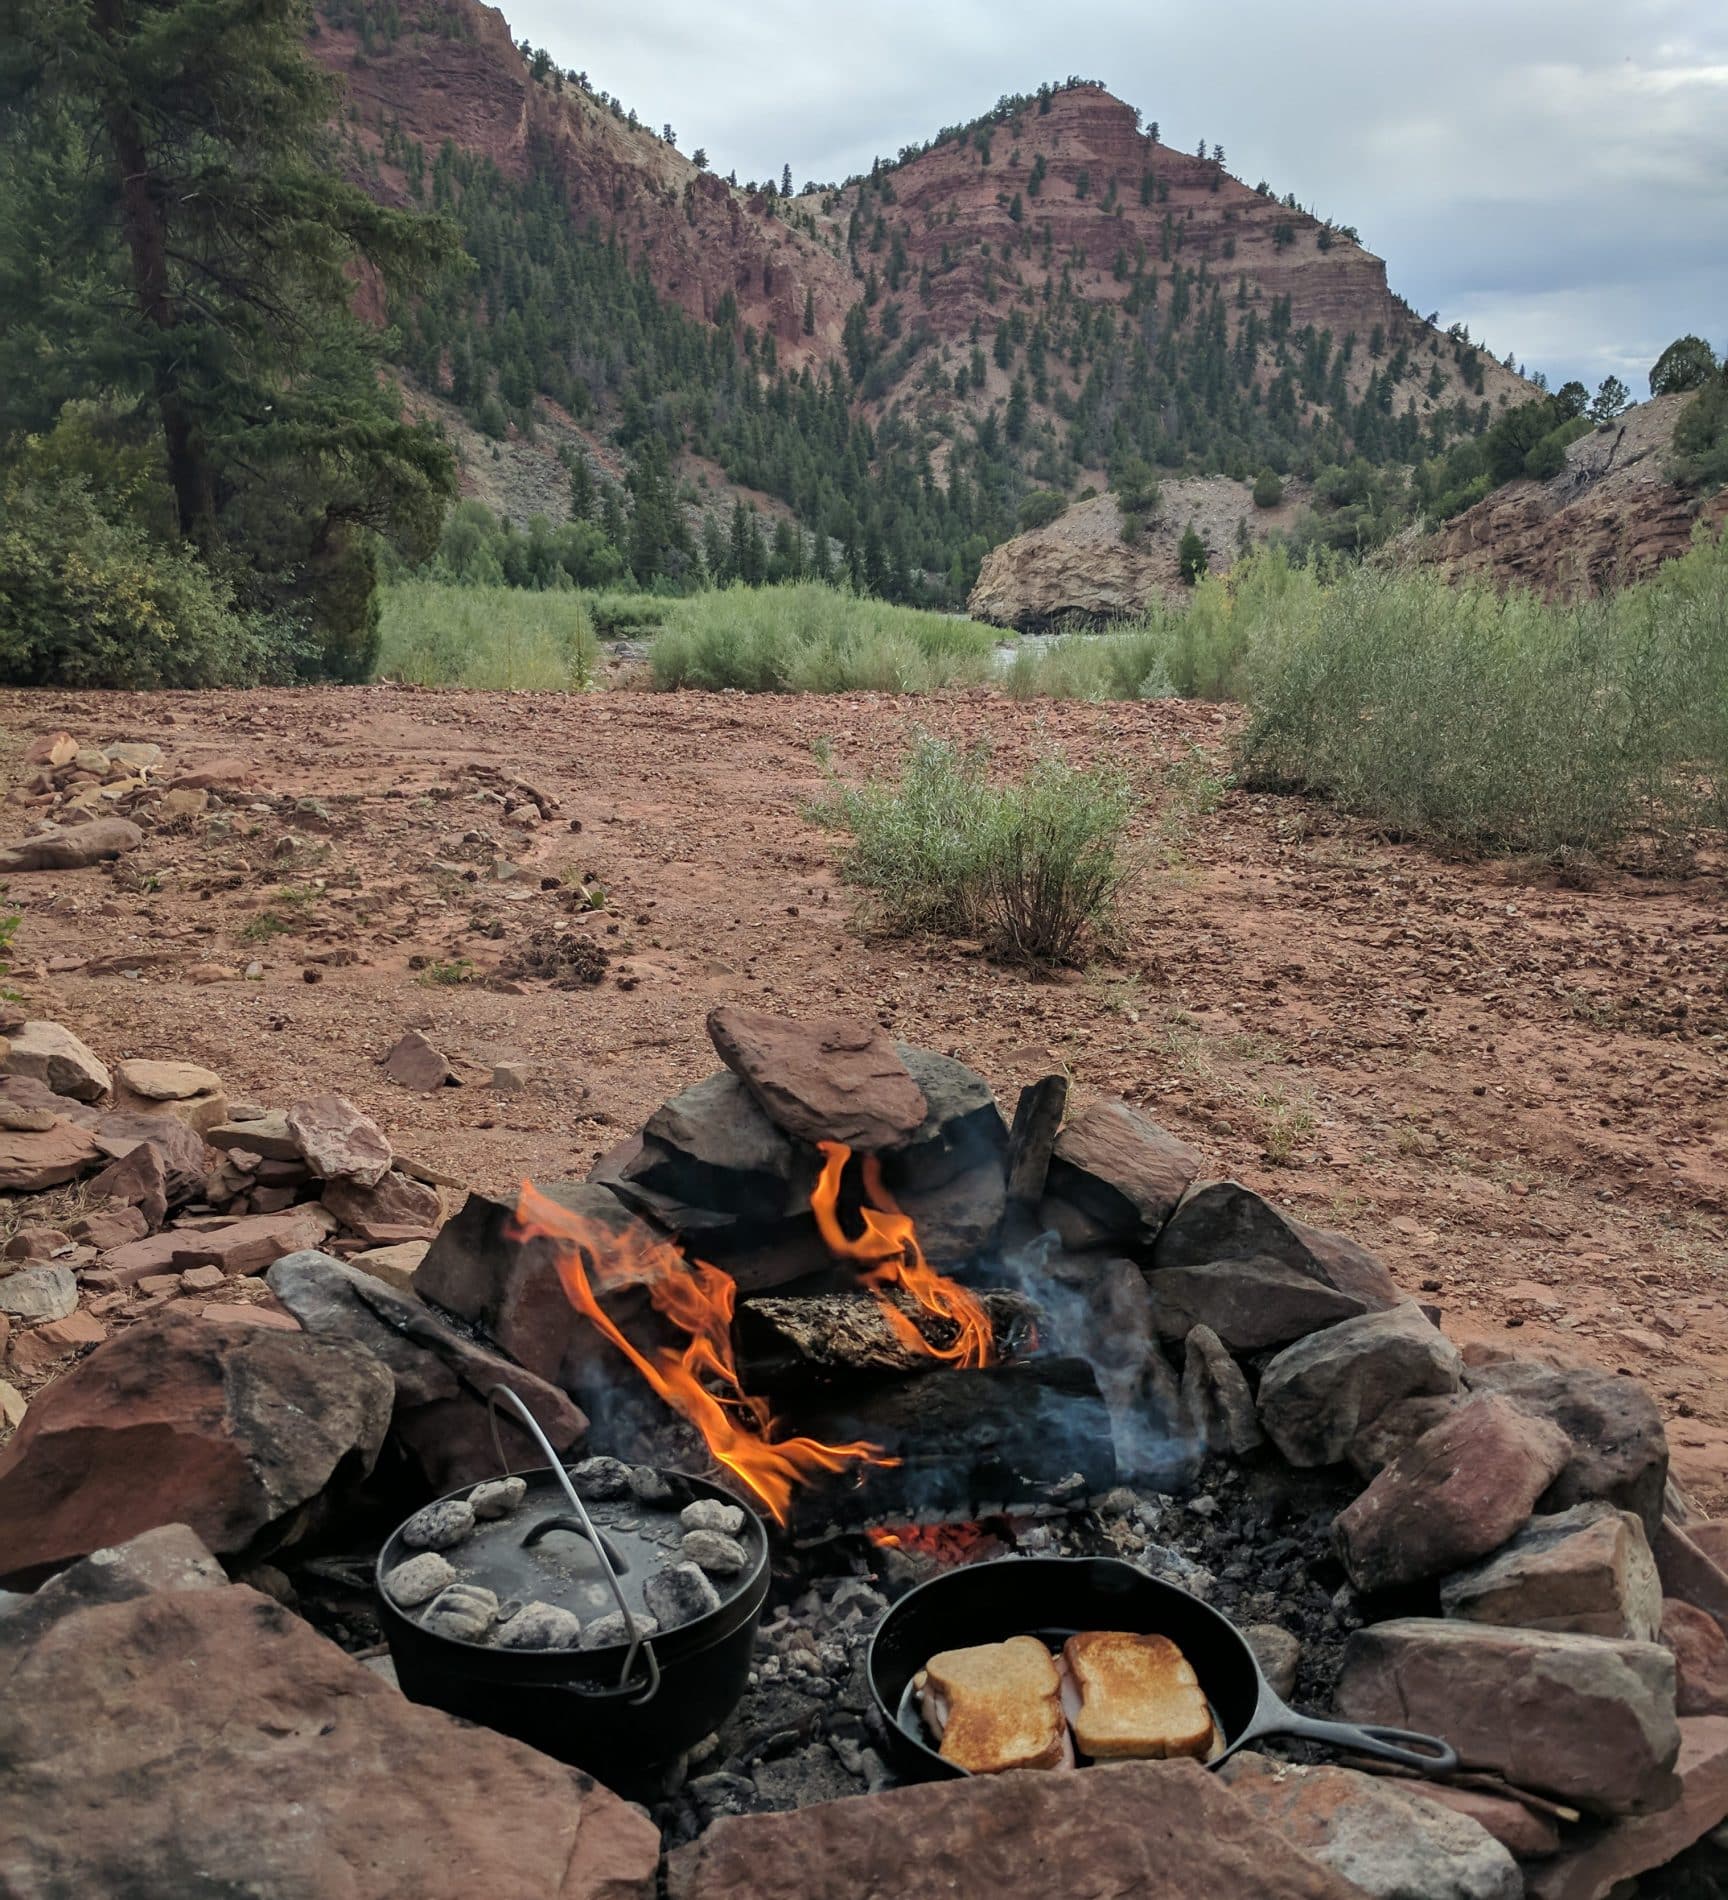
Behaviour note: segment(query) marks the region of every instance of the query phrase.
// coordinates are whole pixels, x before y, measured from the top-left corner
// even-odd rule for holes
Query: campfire
[[[713,1461],[733,1473],[778,1522],[787,1523],[794,1488],[820,1474],[836,1476],[858,1467],[889,1468],[902,1462],[863,1439],[831,1443],[782,1429],[768,1398],[745,1390],[733,1341],[739,1287],[733,1276],[663,1240],[626,1235],[559,1205],[525,1182],[518,1202],[514,1238],[552,1242],[557,1273],[572,1303],[668,1406],[696,1430]],[[860,1231],[849,1235],[841,1216],[842,1186],[853,1152],[841,1143],[821,1142],[821,1169],[809,1202],[818,1230],[835,1262],[853,1264],[873,1318],[908,1364],[980,1369],[998,1362],[994,1323],[984,1300],[927,1264],[913,1221],[892,1199],[876,1155],[861,1157]],[[639,1348],[607,1311],[607,1299],[634,1287],[645,1291],[653,1311],[686,1339],[680,1347]],[[841,1295],[839,1306],[853,1330],[870,1327]]]

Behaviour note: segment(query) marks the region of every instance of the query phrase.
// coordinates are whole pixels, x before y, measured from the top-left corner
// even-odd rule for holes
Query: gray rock
[[[467,1501],[476,1519],[496,1520],[513,1514],[520,1506],[526,1494],[526,1481],[518,1476],[484,1482],[474,1488]]]
[[[456,1581],[457,1573],[447,1559],[436,1552],[428,1550],[392,1568],[383,1579],[383,1588],[390,1600],[400,1608],[409,1609],[429,1601],[441,1591]]]
[[[534,1601],[522,1607],[499,1628],[496,1640],[498,1647],[509,1649],[567,1649],[576,1647],[582,1632],[579,1619],[566,1608],[541,1601]]]
[[[1260,1418],[1268,1435],[1289,1462],[1302,1468],[1340,1463],[1355,1437],[1391,1404],[1413,1397],[1443,1395],[1457,1391],[1462,1383],[1462,1359],[1456,1347],[1410,1302],[1386,1310],[1368,1313],[1311,1334],[1284,1349],[1263,1369],[1258,1396]]]
[[[989,1085],[981,1075],[953,1057],[900,1044],[896,1050],[926,1100],[926,1117],[905,1148],[883,1158],[884,1182],[896,1196],[941,1188],[966,1172],[988,1163],[1003,1171],[1009,1135]]]
[[[75,1274],[70,1267],[44,1264],[25,1268],[0,1278],[0,1312],[28,1323],[66,1319],[77,1309],[78,1293]]]
[[[401,1528],[402,1543],[411,1549],[442,1550],[452,1548],[468,1537],[474,1529],[477,1513],[465,1500],[447,1499],[429,1505],[414,1514]]]
[[[508,1464],[527,1468],[540,1456],[532,1440],[501,1409],[495,1421],[486,1396],[499,1383],[518,1393],[557,1451],[563,1452],[582,1435],[587,1420],[562,1391],[457,1331],[423,1301],[318,1251],[306,1250],[279,1258],[266,1274],[267,1285],[309,1333],[351,1340],[389,1368],[396,1384],[391,1437],[412,1460],[429,1490],[435,1493],[495,1476],[499,1468],[492,1427],[496,1422]]]
[[[745,1513],[741,1507],[723,1503],[716,1499],[700,1498],[686,1506],[679,1514],[679,1521],[687,1531],[708,1530],[735,1537],[744,1529]]]
[[[1362,1299],[1319,1282],[1298,1269],[1267,1260],[1254,1259],[1241,1262],[1224,1261],[1156,1268],[1149,1275],[1151,1318],[1160,1336],[1184,1339],[1195,1326],[1206,1326],[1234,1353],[1278,1347],[1371,1310]]]
[[[1440,1588],[1444,1615],[1477,1622],[1649,1642],[1657,1641],[1663,1614],[1661,1581],[1640,1520],[1636,1515],[1596,1501],[1553,1515],[1537,1516],[1507,1544],[1476,1566],[1447,1578]]]
[[[1215,1333],[1206,1327],[1194,1327],[1186,1338],[1180,1393],[1180,1412],[1183,1428],[1202,1451],[1242,1457],[1264,1442],[1246,1377]]]
[[[1542,1509],[1555,1513],[1583,1501],[1602,1500],[1637,1513],[1652,1544],[1660,1527],[1669,1458],[1661,1414],[1649,1389],[1639,1379],[1581,1363],[1551,1364],[1532,1359],[1506,1358],[1487,1364],[1479,1348],[1466,1355],[1470,1388],[1501,1394],[1532,1414],[1553,1421],[1571,1441],[1571,1456],[1542,1501]]]
[[[1153,1260],[1155,1270],[1196,1267],[1221,1262],[1258,1262],[1279,1265],[1358,1301],[1358,1310],[1378,1310],[1395,1306],[1402,1296],[1382,1263],[1347,1236],[1309,1227],[1274,1208],[1260,1196],[1231,1180],[1197,1185],[1186,1194],[1159,1237]]]
[[[734,1539],[715,1530],[698,1529],[687,1532],[681,1541],[680,1550],[683,1557],[707,1572],[720,1575],[734,1575],[743,1570],[748,1560],[744,1547]]]
[[[643,1594],[646,1607],[663,1629],[672,1630],[694,1621],[720,1607],[721,1600],[713,1583],[695,1563],[686,1561],[657,1572],[646,1581]]]
[[[475,1585],[458,1582],[447,1587],[421,1617],[421,1626],[430,1632],[456,1640],[475,1642],[485,1636],[497,1620],[499,1605],[497,1597],[491,1590]]]
[[[631,1639],[622,1613],[614,1611],[588,1621],[583,1627],[579,1646],[584,1650],[591,1650],[626,1646]],[[658,1634],[660,1626],[653,1616],[635,1612],[632,1618],[637,1638],[647,1638]]]
[[[1525,1884],[1512,1855],[1475,1820],[1406,1794],[1397,1784],[1333,1765],[1300,1767],[1248,1752],[1234,1758],[1219,1771],[1234,1795],[1295,1847],[1338,1874],[1371,1900],[1521,1900]]]
[[[1350,1636],[1335,1697],[1337,1711],[1350,1721],[1385,1723],[1443,1736],[1456,1748],[1463,1764],[1602,1814],[1644,1813],[1669,1807],[1680,1791],[1673,1769],[1680,1747],[1674,1658],[1659,1645],[1413,1617],[1370,1625]]]
[[[1242,1632],[1275,1694],[1287,1701],[1295,1690],[1302,1652],[1301,1640],[1278,1625],[1258,1624],[1245,1627]]]

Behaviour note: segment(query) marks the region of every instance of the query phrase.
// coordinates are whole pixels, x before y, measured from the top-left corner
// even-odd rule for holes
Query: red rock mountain
[[[1358,341],[1345,378],[1352,401],[1389,358],[1407,358],[1393,401],[1422,419],[1462,399],[1497,404],[1526,394],[1527,385],[1483,352],[1438,333],[1389,290],[1384,264],[1351,236],[1233,178],[1214,160],[1171,150],[1142,129],[1136,111],[1093,84],[1047,90],[841,190],[786,201],[733,188],[556,68],[534,75],[501,13],[468,0],[398,0],[391,35],[359,30],[365,4],[347,0],[323,16],[313,50],[347,85],[346,132],[374,155],[366,183],[406,203],[406,180],[382,158],[388,126],[435,152],[445,141],[487,156],[509,177],[527,178],[540,151],[557,153],[575,218],[618,233],[664,294],[693,316],[712,318],[730,292],[742,322],[774,337],[782,365],[821,364],[841,357],[847,314],[864,302],[869,325],[880,330],[890,304],[929,330],[947,369],[1016,307],[1032,315],[1062,286],[1091,306],[1121,305],[1137,273],[1203,269],[1227,288],[1231,335],[1251,308],[1264,315],[1286,297],[1290,332],[1310,326]],[[958,399],[924,388],[916,412],[925,423],[958,406],[974,419],[1009,395],[1010,374],[993,366]],[[1058,357],[1052,364],[1052,402],[1079,382]],[[865,388],[870,408],[891,408],[904,389]]]

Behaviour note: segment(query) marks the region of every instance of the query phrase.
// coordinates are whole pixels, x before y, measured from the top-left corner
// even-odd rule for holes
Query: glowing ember
[[[736,1474],[780,1523],[785,1521],[794,1486],[820,1472],[837,1473],[854,1464],[890,1465],[899,1461],[878,1456],[880,1447],[860,1442],[831,1446],[806,1437],[774,1438],[772,1412],[766,1400],[743,1392],[734,1361],[730,1327],[738,1290],[731,1276],[702,1262],[688,1261],[668,1242],[630,1240],[551,1201],[525,1182],[517,1205],[514,1239],[546,1238],[556,1244],[556,1266],[569,1301],[628,1359],[654,1391],[699,1431],[715,1460]],[[690,1337],[682,1353],[659,1347],[650,1355],[639,1351],[606,1314],[598,1296],[630,1286],[644,1287],[654,1308]]]
[[[992,1365],[996,1359],[992,1323],[980,1303],[965,1289],[931,1269],[923,1255],[912,1220],[900,1210],[883,1184],[879,1159],[867,1154],[861,1164],[866,1203],[861,1210],[864,1231],[855,1239],[845,1233],[837,1216],[841,1178],[852,1151],[839,1143],[818,1143],[825,1162],[810,1201],[823,1241],[836,1257],[856,1261],[863,1267],[862,1282],[877,1296],[885,1317],[903,1345],[963,1369]],[[924,1311],[948,1323],[955,1330],[951,1344],[931,1345],[913,1319],[888,1294],[901,1289]]]
[[[977,1522],[870,1528],[865,1534],[869,1542],[878,1549],[894,1549],[909,1555],[927,1558],[943,1565],[961,1565],[1001,1556],[1014,1548],[1013,1543]]]

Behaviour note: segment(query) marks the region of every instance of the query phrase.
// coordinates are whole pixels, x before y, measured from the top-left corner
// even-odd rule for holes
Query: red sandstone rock
[[[890,1038],[872,1024],[833,1016],[795,1020],[730,1004],[710,1013],[708,1031],[723,1062],[739,1075],[770,1119],[793,1138],[810,1144],[829,1140],[866,1153],[904,1147],[923,1125],[929,1105]]]
[[[1100,1235],[1094,1244],[1151,1246],[1199,1172],[1203,1160],[1198,1151],[1163,1130],[1141,1111],[1115,1099],[1102,1099],[1072,1115],[1056,1140],[1046,1184],[1046,1198],[1072,1209]],[[1060,1225],[1054,1208],[1039,1213],[1043,1225]]]
[[[56,1121],[44,1131],[0,1130],[0,1189],[17,1192],[35,1192],[70,1181],[101,1163],[103,1156],[88,1131],[67,1121]]]
[[[1223,1900],[1226,1895],[1257,1900],[1363,1900],[1359,1890],[1268,1827],[1206,1770],[1185,1761],[1129,1763],[1066,1774],[1028,1772],[907,1787],[869,1798],[831,1801],[792,1812],[720,1820],[694,1843],[667,1857],[668,1900],[1130,1900]]]
[[[1683,1716],[1728,1716],[1728,1637],[1710,1614],[1677,1599],[1670,1598],[1663,1601],[1660,1641],[1675,1657],[1678,1675],[1677,1710]]]
[[[1427,1433],[1375,1478],[1337,1519],[1337,1540],[1352,1581],[1360,1591],[1381,1590],[1439,1575],[1491,1553],[1528,1522],[1538,1499],[1567,1460],[1569,1445],[1560,1428],[1521,1412],[1505,1400],[1484,1396],[1459,1409]]]
[[[346,1180],[328,1182],[322,1194],[323,1204],[339,1224],[376,1246],[415,1238],[430,1239],[440,1224],[443,1210],[437,1190],[392,1170],[376,1186],[368,1187]]]
[[[324,1180],[348,1180],[366,1187],[375,1187],[390,1169],[393,1153],[389,1143],[377,1125],[342,1097],[328,1093],[291,1106],[285,1117],[298,1154],[314,1176]]]
[[[228,1333],[187,1316],[165,1314],[136,1326],[101,1346],[42,1392],[0,1462],[0,1520],[7,1528],[1,1561],[9,1574],[33,1573],[168,1522],[188,1523],[219,1554],[238,1552],[319,1495],[338,1473],[370,1470],[388,1425],[393,1389],[388,1370],[353,1345],[253,1328]]]
[[[416,1705],[276,1603],[248,1587],[229,1584],[186,1534],[163,1531],[65,1573],[8,1621],[0,1668],[0,1881],[17,1896],[246,1894],[252,1900],[477,1900],[653,1900],[659,1835],[646,1817],[585,1776],[509,1739]]]
[[[1681,1742],[1674,1711],[1674,1659],[1659,1645],[1412,1617],[1370,1625],[1350,1637],[1335,1697],[1338,1712],[1351,1721],[1387,1724],[1439,1735],[1452,1744],[1464,1764],[1595,1812],[1617,1814],[1655,1811],[1677,1800],[1680,1788],[1671,1771]]]
[[[1680,1788],[1679,1799],[1663,1811],[1622,1821],[1573,1840],[1561,1856],[1527,1872],[1528,1900],[1604,1900],[1640,1873],[1666,1865],[1728,1817],[1728,1717],[1699,1717],[1680,1720],[1681,1748],[1675,1766]]]
[[[419,1031],[409,1030],[401,1037],[386,1056],[382,1066],[386,1079],[413,1092],[428,1093],[455,1081],[454,1071],[446,1057]]]

